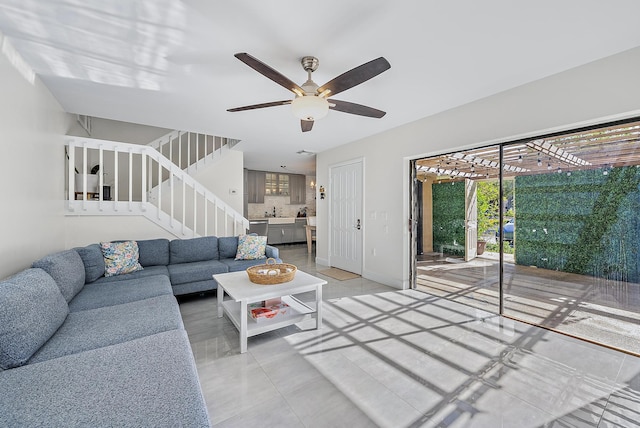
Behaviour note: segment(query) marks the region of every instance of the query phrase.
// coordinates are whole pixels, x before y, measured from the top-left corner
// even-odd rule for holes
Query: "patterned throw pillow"
[[[139,256],[138,246],[136,241],[125,241],[123,242],[101,242],[100,245],[103,255],[105,263],[105,275],[106,277],[135,272],[143,269],[138,260]]]
[[[235,260],[246,260],[263,259],[267,257],[265,255],[267,236],[242,235],[238,237],[238,246]]]

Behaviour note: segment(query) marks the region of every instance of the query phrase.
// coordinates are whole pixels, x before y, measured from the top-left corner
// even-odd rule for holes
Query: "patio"
[[[565,333],[640,354],[640,312],[640,285],[636,284],[526,266],[516,265],[505,254],[504,273],[504,315]],[[499,261],[497,253],[486,253],[466,263],[460,258],[434,253],[421,256],[417,264],[417,288],[437,296],[449,299],[497,314],[499,306]]]

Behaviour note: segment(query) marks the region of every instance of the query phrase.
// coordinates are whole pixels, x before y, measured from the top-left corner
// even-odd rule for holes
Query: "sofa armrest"
[[[272,258],[279,259],[279,249],[275,247],[268,245],[267,245],[265,250],[265,254],[267,258]]]

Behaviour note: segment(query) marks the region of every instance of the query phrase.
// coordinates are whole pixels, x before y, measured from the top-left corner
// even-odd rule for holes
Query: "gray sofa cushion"
[[[265,263],[266,259],[242,260],[228,259],[224,259],[220,261],[227,266],[230,272],[240,271],[245,270],[249,267]],[[277,259],[276,262],[280,262]]]
[[[73,312],[111,306],[145,299],[162,295],[172,294],[171,285],[167,276],[161,275],[153,276],[129,280],[87,284],[83,289],[69,304],[69,310]]]
[[[238,236],[232,237],[218,237],[219,257],[221,259],[230,258],[235,259],[237,251],[238,243]]]
[[[118,275],[107,277],[102,277],[96,280],[94,284],[100,284],[109,282],[120,281],[125,281],[152,276],[161,275],[169,276],[167,266],[151,266],[143,268],[145,269],[125,274]]]
[[[210,260],[204,261],[190,263],[176,264],[169,265],[168,268],[172,285],[182,284],[195,281],[199,281],[212,279],[213,274],[228,272],[228,267],[219,261],[215,260]]]
[[[186,263],[209,260],[215,260],[219,259],[218,246],[218,237],[208,236],[204,237],[194,238],[181,240],[181,239],[172,240],[170,243],[170,263],[173,264]]]
[[[90,283],[105,275],[105,267],[104,258],[101,250],[99,244],[92,244],[85,247],[78,247],[73,249],[80,255],[83,262],[85,270],[85,283]]]
[[[267,258],[274,258],[276,259],[278,263],[282,262],[279,258],[279,249],[276,247],[272,247],[274,246],[267,245],[265,249],[265,254]]]
[[[42,269],[32,268],[23,271],[1,282],[0,283],[0,368],[7,369],[22,365],[48,340],[63,323],[68,313],[68,306],[53,278]]]
[[[183,328],[180,312],[175,297],[170,294],[118,305],[70,313],[63,324],[53,336],[28,362],[30,364],[84,351],[111,345],[170,330]]]
[[[210,426],[188,338],[184,330],[173,330],[130,341],[5,371],[0,373],[0,384],[2,388],[0,395],[0,426],[7,427],[149,427],[206,427]]]
[[[169,240],[167,239],[154,239],[150,240],[137,240],[139,251],[139,262],[143,267],[164,265],[163,266],[168,265],[170,261]]]
[[[73,250],[67,250],[48,255],[36,261],[32,265],[33,268],[41,268],[46,272],[54,279],[67,303],[81,290],[85,283],[85,267],[81,258],[77,252]]]
[[[192,282],[183,284],[173,285],[173,292],[176,296],[195,293],[199,293],[213,290],[217,289],[218,285],[216,281],[212,279],[207,280]]]

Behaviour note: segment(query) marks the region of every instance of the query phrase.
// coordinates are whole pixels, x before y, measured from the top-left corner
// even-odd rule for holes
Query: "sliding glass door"
[[[557,331],[634,353],[640,354],[640,190],[640,122],[629,121],[599,127],[448,154],[414,161],[415,176],[422,186],[421,251],[415,255],[415,287],[426,292]]]
[[[521,155],[523,170],[513,174],[514,214],[514,263],[504,266],[503,284],[505,295],[504,315],[509,316],[576,336],[640,354],[640,123],[632,122],[554,136],[504,146],[505,167]]]

